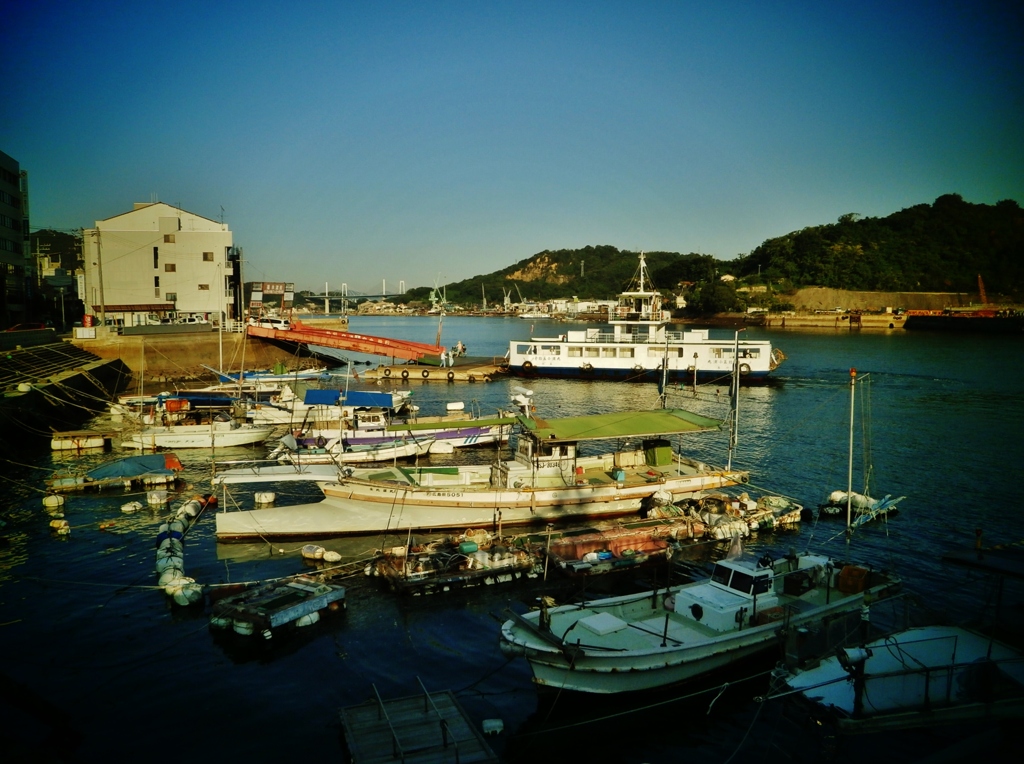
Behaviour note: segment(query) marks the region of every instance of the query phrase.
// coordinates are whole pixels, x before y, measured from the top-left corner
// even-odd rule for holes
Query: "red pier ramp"
[[[282,330],[258,326],[247,326],[248,336],[305,344],[311,344],[343,350],[410,360],[419,360],[425,356],[438,356],[442,351],[441,347],[423,343],[385,338],[336,330],[308,327],[298,321],[293,321],[290,329]]]

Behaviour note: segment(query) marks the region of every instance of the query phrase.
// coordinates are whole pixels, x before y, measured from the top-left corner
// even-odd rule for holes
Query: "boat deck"
[[[346,744],[353,764],[401,761],[411,764],[439,764],[443,762],[470,764],[499,761],[450,690],[429,693],[424,689],[423,694],[384,701],[374,687],[374,698],[362,704],[343,708],[340,715]]]

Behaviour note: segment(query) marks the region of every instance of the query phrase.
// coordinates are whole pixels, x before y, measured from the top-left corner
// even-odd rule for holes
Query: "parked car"
[[[8,332],[26,331],[35,330],[42,330],[48,328],[43,322],[29,322],[25,323],[20,323],[12,326],[4,331]]]
[[[249,325],[280,330],[290,330],[290,322],[286,319],[263,317],[259,318],[251,317],[248,320]]]

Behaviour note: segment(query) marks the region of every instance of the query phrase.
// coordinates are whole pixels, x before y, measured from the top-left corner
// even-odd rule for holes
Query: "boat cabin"
[[[723,560],[716,563],[710,583],[686,587],[676,593],[666,605],[679,616],[699,623],[717,632],[725,632],[747,627],[756,613],[778,606],[778,599],[773,590],[773,569],[769,567],[751,567],[747,564],[729,560]]]

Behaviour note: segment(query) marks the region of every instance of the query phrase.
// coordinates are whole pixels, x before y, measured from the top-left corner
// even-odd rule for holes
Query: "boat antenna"
[[[853,469],[854,427],[855,388],[856,384],[857,374],[856,368],[851,368],[849,373],[850,377],[850,396],[848,470],[847,503],[846,511],[847,517],[846,539],[848,543],[852,530],[852,491]]]
[[[735,331],[734,348],[734,365],[730,389],[731,395],[731,406],[729,416],[729,429],[730,437],[729,442],[727,470],[731,470],[733,454],[738,443],[739,392],[739,333],[746,330],[742,328]],[[696,367],[694,368],[694,376],[696,381]]]

